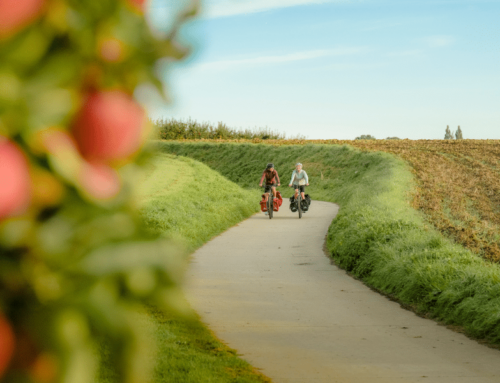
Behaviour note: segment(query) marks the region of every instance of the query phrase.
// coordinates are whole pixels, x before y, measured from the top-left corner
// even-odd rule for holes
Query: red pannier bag
[[[262,200],[260,202],[261,210],[262,212],[266,212],[267,210],[267,204],[265,200],[265,196],[263,193],[262,198]]]
[[[274,200],[273,211],[279,211],[279,208],[282,204],[283,200],[280,192],[278,191],[276,192],[277,196]]]

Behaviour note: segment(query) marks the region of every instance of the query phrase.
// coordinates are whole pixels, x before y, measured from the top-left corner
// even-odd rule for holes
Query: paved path
[[[483,346],[432,321],[421,318],[371,290],[330,263],[322,250],[327,229],[339,208],[331,203],[313,201],[310,211],[300,220],[285,207],[271,220],[260,213],[232,228],[196,251],[189,273],[187,296],[193,306],[216,335],[275,382],[312,383],[328,382],[369,383],[437,382],[442,383],[500,383],[500,352]]]

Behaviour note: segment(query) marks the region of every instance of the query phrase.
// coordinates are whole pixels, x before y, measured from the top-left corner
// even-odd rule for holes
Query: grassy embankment
[[[327,240],[328,249],[338,264],[353,274],[363,279],[367,284],[396,298],[403,303],[446,323],[462,326],[469,335],[500,345],[500,265],[486,261],[479,256],[446,238],[426,221],[424,215],[412,208],[413,194],[416,190],[413,177],[407,164],[391,155],[380,152],[363,152],[348,146],[328,145],[307,145],[281,146],[221,143],[217,144],[162,141],[158,145],[162,151],[190,157],[205,163],[232,181],[245,188],[256,187],[265,163],[272,161],[282,176],[283,184],[287,183],[295,162],[301,161],[310,176],[311,186],[308,190],[313,199],[335,202],[342,206],[339,215],[332,223]],[[281,188],[284,196],[292,195],[290,188]]]
[[[187,158],[180,158],[161,153],[150,166],[146,180],[142,185],[142,213],[149,229],[161,233],[166,237],[182,242],[188,250],[192,251],[210,239],[254,213],[258,207],[259,192],[242,189],[205,165]],[[163,313],[149,307],[146,313],[138,314],[138,318],[148,330],[157,346],[157,353],[155,358],[154,383],[197,383],[202,382],[225,383],[263,383],[271,381],[258,372],[246,362],[238,357],[234,351],[220,342],[195,318],[188,319]],[[110,358],[103,346],[104,359],[99,378],[100,383],[119,382],[119,377],[113,375]]]

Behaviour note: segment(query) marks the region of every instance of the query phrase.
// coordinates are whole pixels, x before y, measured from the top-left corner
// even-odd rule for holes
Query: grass
[[[260,192],[244,190],[205,165],[191,159],[162,154],[150,166],[148,177],[142,186],[144,195],[142,213],[146,225],[150,230],[158,232],[167,237],[183,241],[189,250],[193,250],[228,228],[236,224],[257,211],[259,206]]]
[[[162,356],[158,360],[155,372],[155,382],[170,383],[228,382],[235,383],[262,383],[271,381],[262,375],[243,360],[238,357],[235,350],[229,348],[216,339],[210,331],[198,321],[191,321],[169,316],[157,311],[151,311],[157,328],[156,333],[159,345],[158,355]]]
[[[141,194],[142,215],[149,230],[180,242],[191,252],[215,236],[258,211],[260,192],[244,190],[208,167],[191,159],[167,154],[159,154],[149,166],[146,177],[141,184]],[[186,317],[160,311],[154,307],[146,307],[134,320],[140,321],[143,328],[150,334],[151,354],[144,358],[154,365],[154,371],[151,381],[155,383],[267,383],[271,381],[242,359],[231,349],[219,341],[200,321],[196,314]],[[113,354],[103,339],[99,350],[102,360],[98,379],[99,383],[115,383],[123,381],[113,367]]]
[[[413,195],[417,190],[414,178],[407,164],[394,156],[384,152],[365,152],[346,145],[305,145],[281,146],[227,143],[184,143],[163,141],[158,143],[160,150],[194,158],[205,163],[244,188],[255,188],[266,163],[273,162],[282,179],[282,184],[287,184],[295,162],[301,161],[309,175],[311,185],[307,190],[313,199],[335,202],[342,207],[329,229],[326,245],[337,264],[363,280],[369,285],[438,320],[463,327],[468,335],[500,345],[500,265],[487,261],[445,237],[427,222],[423,214],[412,208]],[[290,188],[281,188],[284,196],[292,195]]]

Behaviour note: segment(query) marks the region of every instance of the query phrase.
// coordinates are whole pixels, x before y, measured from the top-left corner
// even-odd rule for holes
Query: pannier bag
[[[312,200],[311,199],[309,195],[310,194],[305,194],[305,198],[308,204],[309,207],[310,205]]]
[[[275,199],[274,200],[273,210],[275,211],[279,211],[279,207],[281,207],[283,200],[280,192],[278,191],[277,190],[277,195]]]
[[[307,200],[302,200],[301,203],[301,207],[303,212],[309,211],[308,210],[309,206]]]
[[[305,200],[302,200],[302,211],[304,212],[308,211],[309,207],[311,203],[311,199],[309,195],[307,194],[305,194]],[[298,210],[298,206],[297,199],[296,201],[293,195],[289,200],[290,200],[290,209],[292,212],[296,212]]]
[[[305,194],[305,200],[302,201],[302,209],[304,212],[308,210],[311,203],[311,199],[309,195],[307,194]]]
[[[279,208],[282,204],[283,200],[280,192],[278,191],[277,190],[277,195],[274,201],[273,211],[279,211]],[[266,195],[262,194],[262,200],[260,201],[261,209],[262,212],[266,212],[267,210],[267,204],[265,200],[265,196]]]
[[[265,200],[265,196],[263,193],[262,198],[261,202],[260,200],[261,210],[262,212],[266,212],[267,210],[267,204]]]

